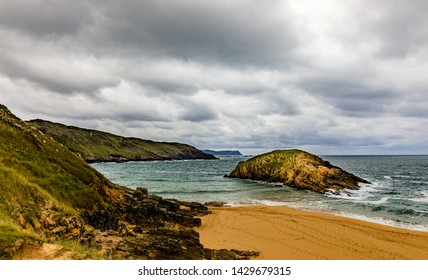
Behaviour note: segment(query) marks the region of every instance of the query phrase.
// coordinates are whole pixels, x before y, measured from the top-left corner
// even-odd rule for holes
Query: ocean
[[[278,206],[282,205],[297,209],[323,212],[399,227],[423,231],[428,231],[428,156],[410,156],[320,156],[345,170],[370,181],[373,184],[360,184],[360,189],[342,191],[339,195],[331,194],[319,194],[314,192],[298,190],[282,185],[247,180],[224,178],[224,175],[230,173],[239,162],[247,157],[224,157],[219,160],[157,161],[150,162],[96,163],[91,165],[115,183],[132,188],[141,187],[148,188],[150,193],[164,197],[197,202],[221,201],[233,206],[259,204]]]

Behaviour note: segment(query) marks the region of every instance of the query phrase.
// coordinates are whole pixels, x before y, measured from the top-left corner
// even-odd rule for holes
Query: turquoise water
[[[323,156],[324,159],[354,174],[369,180],[373,184],[360,184],[360,190],[354,191],[344,191],[339,195],[328,194],[324,195],[308,191],[295,190],[290,187],[246,180],[224,178],[223,176],[231,172],[239,161],[243,161],[246,157],[226,157],[219,160],[161,161],[153,162],[99,163],[91,165],[115,183],[133,188],[140,187],[148,188],[150,193],[160,195],[166,198],[201,202],[220,201],[233,205],[263,204],[268,205],[283,205],[298,209],[318,211],[412,229],[428,231],[428,156]]]

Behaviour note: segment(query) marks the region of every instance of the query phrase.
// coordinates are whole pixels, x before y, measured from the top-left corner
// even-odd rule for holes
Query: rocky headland
[[[167,142],[160,142],[130,137],[124,137],[101,131],[76,127],[38,119],[27,122],[37,128],[45,134],[51,137],[68,148],[68,149],[82,157],[85,161],[90,163],[97,162],[115,162],[138,161],[169,160],[209,159],[216,159],[216,157],[187,144]]]
[[[272,152],[260,155],[239,163],[233,171],[227,177],[234,178],[248,179],[279,183],[298,189],[305,189],[321,193],[324,193],[328,191],[337,192],[343,189],[352,189],[354,190],[359,188],[358,183],[369,183],[368,181],[345,171],[338,167],[332,165],[328,162],[315,155],[299,150],[277,150]]]
[[[198,232],[194,229],[202,224],[199,216],[209,214],[208,208],[200,203],[179,201],[148,194],[147,189],[141,188],[134,190],[114,184],[86,163],[81,157],[37,128],[17,118],[5,106],[0,106],[0,259],[187,259],[248,259],[258,253],[233,250],[209,250],[200,243]]]
[[[243,156],[241,152],[237,150],[211,150],[207,149],[205,150],[201,150],[205,153],[210,154],[214,156]]]

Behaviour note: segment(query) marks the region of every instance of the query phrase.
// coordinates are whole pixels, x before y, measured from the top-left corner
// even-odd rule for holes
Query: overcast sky
[[[185,142],[202,149],[237,149],[252,154],[279,148],[299,148],[319,154],[428,154],[428,0],[301,0],[297,1],[255,0],[218,0],[214,1],[184,0],[49,0],[0,0],[0,101],[19,117],[25,119],[38,118],[107,131],[118,134],[156,140]]]

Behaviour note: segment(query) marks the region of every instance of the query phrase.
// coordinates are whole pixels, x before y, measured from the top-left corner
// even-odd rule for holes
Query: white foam
[[[289,204],[285,202],[276,201],[268,200],[252,200],[252,204],[260,204],[270,206],[289,206]]]
[[[388,219],[378,217],[378,218],[363,216],[365,215],[354,214],[342,212],[341,213],[337,213],[334,215],[365,221],[371,222],[384,225],[390,226],[407,229],[419,231],[428,232],[428,226],[422,225],[408,224],[404,224]]]
[[[394,177],[399,178],[409,178],[413,177],[409,175],[404,175],[396,174],[398,175],[393,175]]]
[[[379,217],[370,217],[358,214],[354,214],[346,212],[333,213],[328,207],[320,202],[318,203],[317,207],[310,207],[314,205],[304,205],[299,203],[287,202],[281,202],[266,200],[252,200],[251,203],[229,203],[225,205],[234,207],[255,205],[259,204],[269,206],[284,206],[295,209],[305,211],[317,211],[323,213],[329,213],[338,216],[350,218],[389,226],[407,229],[419,231],[428,232],[428,226],[423,225],[407,224],[400,223],[392,220]],[[377,203],[381,204],[381,202],[388,198],[382,198],[380,201],[371,201],[370,203],[377,204]]]
[[[426,191],[422,191],[417,194],[421,196],[420,197],[414,198],[409,198],[408,200],[416,202],[428,203],[428,190]]]
[[[389,197],[384,197],[380,198],[381,199],[375,201],[365,200],[361,201],[361,202],[369,204],[378,205],[380,205],[386,203],[389,199]]]
[[[412,198],[408,199],[408,200],[416,202],[428,203],[428,197],[423,197],[421,198]]]
[[[335,192],[328,192],[324,195],[334,198],[342,199],[361,202],[374,202],[369,199],[381,191],[391,188],[387,182],[381,181],[376,181],[371,184],[359,184],[360,188],[358,190],[342,189],[339,193]],[[378,201],[381,203],[386,201]]]
[[[412,180],[409,182],[416,184],[428,184],[428,182],[426,181],[416,180]]]

